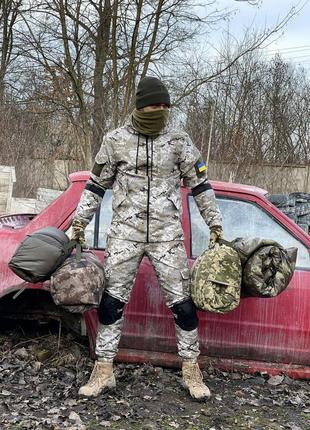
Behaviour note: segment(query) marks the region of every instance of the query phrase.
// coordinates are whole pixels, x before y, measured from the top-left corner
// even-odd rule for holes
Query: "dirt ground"
[[[61,430],[65,429],[78,430],[120,429],[127,430],[242,430],[269,430],[273,429],[310,430],[310,381],[294,381],[286,376],[270,377],[261,373],[253,376],[221,372],[211,368],[203,370],[204,377],[213,394],[212,400],[201,403],[192,401],[182,387],[180,370],[160,368],[146,364],[142,365],[116,364],[115,369],[118,387],[91,400],[78,397],[77,392],[80,385],[86,381],[92,366],[87,347],[70,334],[62,334],[59,341],[57,334],[52,330],[26,329],[16,325],[14,329],[0,329],[0,430],[10,429]]]

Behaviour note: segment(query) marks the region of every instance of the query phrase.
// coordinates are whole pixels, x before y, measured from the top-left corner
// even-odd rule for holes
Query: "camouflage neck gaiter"
[[[158,110],[147,112],[145,112],[135,109],[132,114],[132,123],[135,129],[144,135],[150,136],[159,135],[160,131],[164,129],[168,121],[169,117],[169,110]]]

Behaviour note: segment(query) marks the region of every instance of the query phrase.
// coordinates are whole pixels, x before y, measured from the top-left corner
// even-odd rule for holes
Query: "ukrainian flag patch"
[[[206,163],[202,161],[198,161],[195,165],[195,168],[197,176],[200,177],[204,175],[204,173],[207,169]]]

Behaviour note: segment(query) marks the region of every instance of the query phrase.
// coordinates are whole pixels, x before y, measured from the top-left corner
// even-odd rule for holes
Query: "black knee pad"
[[[114,323],[121,318],[123,313],[123,309],[125,305],[125,303],[111,296],[107,293],[104,293],[101,300],[98,311],[98,316],[100,323],[106,325],[110,325]]]
[[[182,329],[186,331],[190,331],[196,329],[198,325],[198,319],[195,306],[192,300],[189,299],[181,303],[174,305],[171,309],[174,315],[175,323]]]

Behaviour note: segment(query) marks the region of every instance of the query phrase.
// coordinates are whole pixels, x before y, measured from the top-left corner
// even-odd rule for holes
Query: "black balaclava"
[[[169,110],[156,110],[147,112],[143,112],[143,107],[160,104],[164,104],[170,107],[170,96],[164,84],[159,79],[152,77],[144,77],[138,84],[136,95],[136,108],[132,114],[132,123],[135,129],[145,136],[156,136],[164,129],[168,121],[169,115]]]

